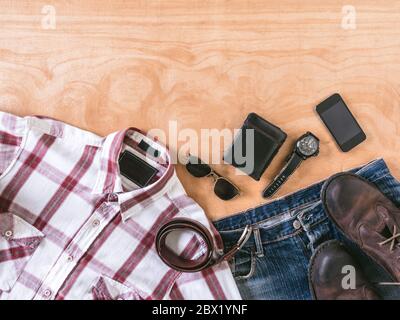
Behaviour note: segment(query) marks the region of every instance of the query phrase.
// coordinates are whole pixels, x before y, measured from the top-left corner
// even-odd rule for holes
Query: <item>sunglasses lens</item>
[[[225,200],[229,200],[233,198],[237,195],[239,194],[239,190],[231,183],[227,180],[223,178],[219,178],[216,182],[215,184],[214,191],[215,193],[220,199]]]
[[[189,173],[195,177],[204,177],[211,173],[211,167],[208,165],[201,162],[201,160],[196,157],[190,156],[187,165],[186,163],[186,168]]]

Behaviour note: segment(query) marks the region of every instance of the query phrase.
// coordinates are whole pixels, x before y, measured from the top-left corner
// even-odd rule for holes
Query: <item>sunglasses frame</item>
[[[210,167],[211,169],[210,173],[204,177],[212,177],[214,181],[214,192],[217,196],[219,198],[222,200],[228,201],[233,199],[242,194],[239,188],[232,182],[228,179],[222,176],[216,172]],[[219,197],[215,192],[215,186],[218,181],[219,180],[224,180],[226,181],[236,189],[237,193],[231,198],[226,200]]]
[[[241,191],[233,182],[217,173],[212,167],[207,164],[203,163],[203,164],[208,166],[210,168],[210,172],[206,175],[202,177],[198,177],[192,174],[186,167],[189,162],[187,162],[185,166],[187,171],[194,177],[197,178],[203,178],[212,177],[214,181],[214,193],[218,198],[222,200],[227,201],[231,200],[242,194]],[[216,194],[215,191],[215,186],[218,181],[220,179],[224,180],[234,187],[236,189],[237,193],[231,198],[227,199],[223,199]],[[195,158],[199,161],[199,165],[201,163],[201,159],[197,158],[197,157],[189,156],[189,160],[191,157]]]

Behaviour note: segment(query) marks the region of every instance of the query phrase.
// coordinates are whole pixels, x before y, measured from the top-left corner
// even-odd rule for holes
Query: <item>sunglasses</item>
[[[240,195],[240,190],[231,182],[214,171],[209,165],[204,163],[198,158],[193,156],[189,156],[186,166],[187,171],[193,176],[198,178],[207,177],[212,177],[214,180],[214,192],[220,199],[225,200],[230,200],[239,195]]]

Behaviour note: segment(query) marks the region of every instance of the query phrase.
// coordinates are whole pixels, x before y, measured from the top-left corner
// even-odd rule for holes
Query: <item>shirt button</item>
[[[108,194],[107,199],[108,202],[114,202],[118,200],[118,196],[116,194],[112,193],[110,194]]]
[[[13,235],[13,231],[11,230],[7,230],[6,232],[5,230],[4,236],[7,238],[11,238]]]
[[[96,227],[100,225],[100,221],[98,219],[94,219],[96,220],[93,220],[92,225],[94,227]]]
[[[73,256],[69,255],[67,258],[67,260],[68,262],[72,262],[74,258]]]
[[[301,228],[301,223],[297,220],[296,219],[293,223],[293,227],[297,230]]]
[[[38,245],[38,241],[37,240],[33,240],[33,241],[29,243],[29,247],[32,249],[35,249],[37,246]]]
[[[50,289],[45,289],[43,293],[46,298],[49,298],[50,297],[52,293]]]

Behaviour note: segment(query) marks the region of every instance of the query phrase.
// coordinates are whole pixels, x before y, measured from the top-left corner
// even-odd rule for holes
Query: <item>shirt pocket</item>
[[[92,298],[95,300],[143,300],[143,299],[136,290],[114,280],[104,276],[100,276],[93,287],[91,288]]]
[[[29,260],[41,242],[44,236],[44,234],[33,226],[18,216],[7,212],[5,213],[0,213],[0,297],[3,292],[9,292],[12,288]]]

